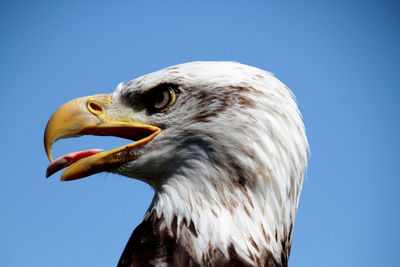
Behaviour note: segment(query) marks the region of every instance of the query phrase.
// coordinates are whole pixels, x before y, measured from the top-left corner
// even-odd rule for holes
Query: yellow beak
[[[138,155],[129,151],[150,141],[162,130],[158,127],[145,124],[125,118],[112,118],[108,117],[112,101],[112,95],[93,95],[95,96],[83,97],[70,101],[61,106],[51,117],[47,124],[44,136],[44,143],[45,151],[51,163],[47,172],[47,177],[62,168],[70,166],[63,173],[61,177],[62,182],[81,178],[104,171],[109,170],[129,161],[136,159]],[[115,136],[130,139],[136,141],[130,144],[107,151],[99,153],[99,150],[95,150],[78,152],[80,156],[78,157],[65,156],[53,161],[52,154],[52,144],[62,138],[68,138],[81,136],[84,135]]]

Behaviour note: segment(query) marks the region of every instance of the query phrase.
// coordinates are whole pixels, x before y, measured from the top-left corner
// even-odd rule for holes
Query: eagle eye
[[[144,101],[146,105],[150,110],[155,111],[161,111],[174,104],[176,99],[176,93],[175,88],[173,85],[163,84],[164,85],[159,85],[151,89],[149,92],[145,93],[144,97]]]

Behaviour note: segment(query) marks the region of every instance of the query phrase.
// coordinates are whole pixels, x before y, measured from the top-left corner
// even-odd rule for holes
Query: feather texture
[[[140,77],[128,83],[119,85],[113,96],[113,109],[116,115],[159,126],[163,129],[159,135],[140,149],[140,157],[119,167],[114,172],[145,181],[155,189],[155,196],[143,221],[133,233],[117,266],[287,266],[295,217],[307,162],[308,145],[302,120],[291,91],[270,73],[253,67],[231,62],[194,62],[175,66]],[[178,89],[176,103],[163,112],[150,113],[135,101],[136,97],[158,84],[174,84]]]

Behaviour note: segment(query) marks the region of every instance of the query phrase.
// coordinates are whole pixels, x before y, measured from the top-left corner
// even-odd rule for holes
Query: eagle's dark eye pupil
[[[155,96],[154,103],[154,108],[157,109],[162,109],[167,106],[170,102],[172,98],[171,94],[171,90],[172,89],[166,88],[156,94]]]
[[[150,112],[156,112],[161,111],[174,104],[174,103],[176,99],[176,90],[174,86],[167,84],[162,84],[150,90],[143,95],[143,102]]]

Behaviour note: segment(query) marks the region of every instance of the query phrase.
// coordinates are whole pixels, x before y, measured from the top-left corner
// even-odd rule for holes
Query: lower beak
[[[140,156],[132,150],[147,143],[160,133],[161,129],[155,126],[145,124],[125,118],[116,118],[107,116],[110,112],[112,100],[112,95],[96,95],[92,96],[79,98],[68,102],[61,106],[51,117],[47,125],[44,136],[44,143],[45,151],[51,163],[48,168],[46,177],[61,169],[70,166],[63,173],[61,177],[62,182],[81,178],[97,173],[110,170],[128,161],[134,160]],[[83,151],[67,155],[53,161],[52,154],[52,144],[58,140],[64,138],[78,137],[84,135],[115,136],[136,141],[130,144],[100,153],[100,150],[95,150]]]

